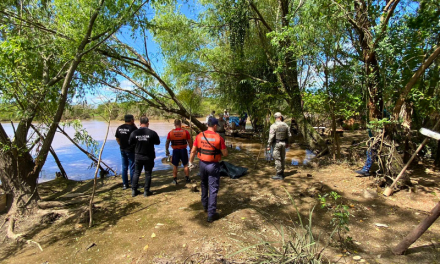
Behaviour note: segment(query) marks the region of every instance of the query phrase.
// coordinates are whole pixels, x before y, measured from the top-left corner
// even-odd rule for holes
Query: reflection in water
[[[81,180],[92,179],[94,176],[95,168],[90,167],[92,163],[90,159],[61,134],[57,133],[55,137],[52,145],[63,165],[69,178],[73,180]],[[158,134],[160,138],[161,144],[156,147],[156,157],[154,170],[162,170],[171,169],[171,165],[167,162],[162,162],[162,159],[166,157],[165,152],[165,143],[168,132],[174,127],[172,122],[150,120],[150,129],[155,130]],[[124,122],[112,121],[109,132],[108,139],[105,146],[102,157],[103,161],[118,173],[121,171],[121,160],[119,146],[114,137],[117,127]],[[261,146],[260,142],[252,141],[247,139],[226,137],[226,145],[252,155],[257,156]],[[83,126],[92,137],[99,142],[100,146],[102,145],[105,135],[107,125],[105,121],[92,120],[82,122]],[[286,164],[298,165],[307,163],[314,155],[311,151],[294,148],[290,148],[287,152],[286,157]],[[55,173],[59,170],[52,156],[49,154],[47,160],[41,172],[40,182],[48,181],[55,177]],[[13,134],[13,129],[10,123],[1,123],[9,137]],[[72,138],[74,135],[74,129],[67,127],[64,129]],[[265,149],[265,145],[263,147],[261,156],[264,157]],[[139,127],[138,119],[135,124]]]

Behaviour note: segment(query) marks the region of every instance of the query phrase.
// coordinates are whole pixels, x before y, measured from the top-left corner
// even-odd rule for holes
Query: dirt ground
[[[350,218],[348,226],[350,230],[344,237],[349,236],[353,239],[342,248],[331,242],[323,252],[326,260],[333,263],[440,263],[440,225],[438,221],[412,246],[404,256],[394,256],[390,250],[421,221],[425,218],[439,200],[440,190],[440,173],[429,164],[420,162],[410,171],[412,183],[417,187],[410,191],[403,190],[385,198],[376,187],[371,187],[375,177],[357,177],[353,171],[362,165],[363,159],[354,164],[344,159],[336,164],[317,159],[306,166],[287,166],[286,171],[287,178],[282,182],[269,179],[274,173],[273,163],[261,160],[254,169],[256,156],[245,152],[232,149],[226,161],[249,168],[248,173],[239,179],[221,178],[218,207],[221,218],[213,223],[208,223],[200,201],[200,192],[192,192],[189,184],[183,183],[183,172],[179,170],[180,183],[176,186],[171,185],[171,171],[157,171],[153,173],[153,196],[147,197],[139,196],[132,198],[130,190],[123,191],[120,177],[106,178],[98,183],[94,226],[88,229],[87,216],[79,213],[89,202],[69,205],[68,214],[59,218],[47,219],[35,229],[26,231],[26,238],[41,243],[42,252],[33,244],[18,244],[5,238],[0,246],[0,262],[5,263],[248,263],[255,251],[250,250],[231,256],[235,252],[263,241],[280,241],[279,228],[299,225],[298,216],[286,190],[293,198],[303,221],[307,221],[311,209],[316,206],[312,216],[312,230],[316,237],[321,236],[320,245],[327,245],[329,234],[333,229],[330,224],[331,212],[326,208],[320,208],[317,196],[334,191],[342,196],[342,203],[349,206]],[[62,180],[55,180],[41,185],[39,191],[44,201],[67,201],[89,197],[92,181],[77,182]],[[346,148],[353,139],[360,139],[361,134],[353,134],[342,139]],[[190,172],[193,183],[200,183],[195,172]],[[73,198],[64,195],[81,192],[85,195]],[[362,260],[354,261],[353,256],[360,256]],[[3,223],[4,214],[0,219]],[[375,224],[387,225],[381,227]]]

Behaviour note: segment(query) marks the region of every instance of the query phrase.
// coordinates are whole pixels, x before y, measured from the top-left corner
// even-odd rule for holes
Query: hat
[[[227,109],[224,109],[224,112],[227,112]]]
[[[208,125],[209,127],[213,127],[214,125],[218,125],[218,120],[214,117],[210,117],[208,120]]]
[[[276,112],[274,115],[275,119],[276,118],[282,117],[282,114],[280,112]]]

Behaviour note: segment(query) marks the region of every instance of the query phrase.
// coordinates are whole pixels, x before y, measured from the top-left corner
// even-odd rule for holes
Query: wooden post
[[[383,193],[384,196],[389,196],[393,193],[393,189],[397,182],[404,174],[407,169],[418,153],[428,141],[430,137],[426,137],[420,145],[407,163],[396,178],[390,187],[387,187]],[[440,118],[435,125],[433,129],[434,130],[436,129],[440,122]]]
[[[436,220],[440,215],[440,202],[438,202],[436,206],[434,208],[430,213],[430,215],[423,220],[419,225],[400,242],[392,251],[395,255],[401,255],[420,237]]]

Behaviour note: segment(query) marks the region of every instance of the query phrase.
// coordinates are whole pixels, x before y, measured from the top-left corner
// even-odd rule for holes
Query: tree
[[[132,14],[137,12],[144,3],[135,1],[100,1],[46,1],[28,2],[19,4],[12,0],[0,3],[1,22],[5,25],[1,29],[1,51],[0,90],[3,101],[13,105],[18,111],[20,120],[12,136],[8,136],[0,123],[0,178],[8,198],[9,237],[20,239],[20,236],[13,233],[14,223],[19,216],[32,214],[36,210],[39,197],[37,187],[37,178],[47,158],[57,128],[67,104],[74,94],[84,88],[81,78],[85,72],[93,70],[91,52],[98,47],[128,21]],[[30,132],[32,122],[37,119],[41,121],[41,126],[45,126],[45,136],[38,151],[31,152],[36,141]]]

